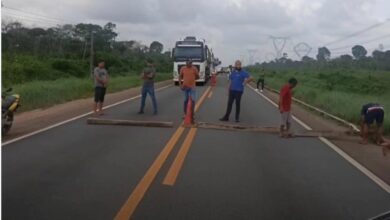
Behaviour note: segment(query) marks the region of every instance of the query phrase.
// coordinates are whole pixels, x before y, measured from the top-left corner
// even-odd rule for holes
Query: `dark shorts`
[[[378,110],[373,110],[368,112],[364,117],[364,121],[365,123],[370,125],[371,124],[375,121],[377,125],[381,125],[383,123],[384,119],[384,111],[380,109]]]
[[[103,103],[104,101],[105,94],[106,92],[106,88],[102,87],[95,87],[95,102],[99,102]]]

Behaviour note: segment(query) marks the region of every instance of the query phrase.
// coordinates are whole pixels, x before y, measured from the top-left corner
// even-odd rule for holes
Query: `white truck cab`
[[[190,59],[192,61],[192,65],[198,69],[199,74],[200,78],[196,82],[201,85],[205,84],[210,77],[211,73],[214,72],[216,63],[212,52],[205,43],[205,41],[199,41],[194,37],[190,36],[181,41],[177,41],[174,48],[172,52],[173,62],[174,62],[173,69],[173,79],[176,85],[178,85],[179,81],[180,68],[186,65],[186,61]]]

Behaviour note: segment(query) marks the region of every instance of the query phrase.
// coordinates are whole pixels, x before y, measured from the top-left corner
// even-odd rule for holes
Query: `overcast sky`
[[[382,43],[386,49],[390,49],[390,21],[386,22],[390,15],[390,0],[197,0],[193,1],[177,0],[112,0],[108,1],[94,0],[68,0],[64,1],[44,0],[3,0],[4,6],[35,14],[44,15],[51,18],[57,18],[65,22],[89,22],[104,24],[109,21],[117,24],[118,40],[138,40],[146,44],[154,40],[162,42],[166,50],[172,48],[175,41],[187,36],[194,36],[204,39],[213,48],[215,55],[221,59],[224,65],[228,65],[236,59],[243,59],[245,64],[251,61],[247,50],[255,50],[253,61],[263,61],[275,57],[275,50],[270,36],[281,37],[289,37],[286,43],[284,51],[293,59],[299,59],[293,50],[294,46],[301,42],[305,42],[313,48],[310,56],[315,57],[319,46],[327,45],[329,49],[333,52],[332,57],[345,53],[350,53],[348,46],[373,40],[373,42],[363,44],[370,52]],[[44,19],[35,19],[34,15],[3,9],[3,19],[7,15],[18,16],[26,22],[47,25],[48,21]],[[376,27],[354,37],[334,43],[333,42],[379,23]]]

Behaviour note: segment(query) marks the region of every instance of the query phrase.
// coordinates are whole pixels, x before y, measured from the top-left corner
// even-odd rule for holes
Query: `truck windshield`
[[[176,47],[174,53],[174,57],[175,61],[184,61],[188,59],[191,59],[195,61],[203,61],[203,52],[202,47]]]

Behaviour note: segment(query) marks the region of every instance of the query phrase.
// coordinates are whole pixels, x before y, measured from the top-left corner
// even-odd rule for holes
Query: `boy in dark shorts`
[[[102,111],[106,90],[108,83],[109,77],[106,69],[105,68],[105,63],[102,59],[98,62],[98,66],[94,69],[94,79],[95,87],[94,108],[94,112],[95,114],[99,113],[99,115],[103,115],[103,111]]]
[[[377,144],[381,144],[384,142],[383,133],[384,110],[383,106],[379,104],[375,103],[369,103],[365,105],[364,104],[361,110],[361,132],[362,140],[359,142],[362,144],[367,144],[368,142],[368,130],[370,125],[375,121],[376,123],[377,128],[376,133],[376,140]]]

